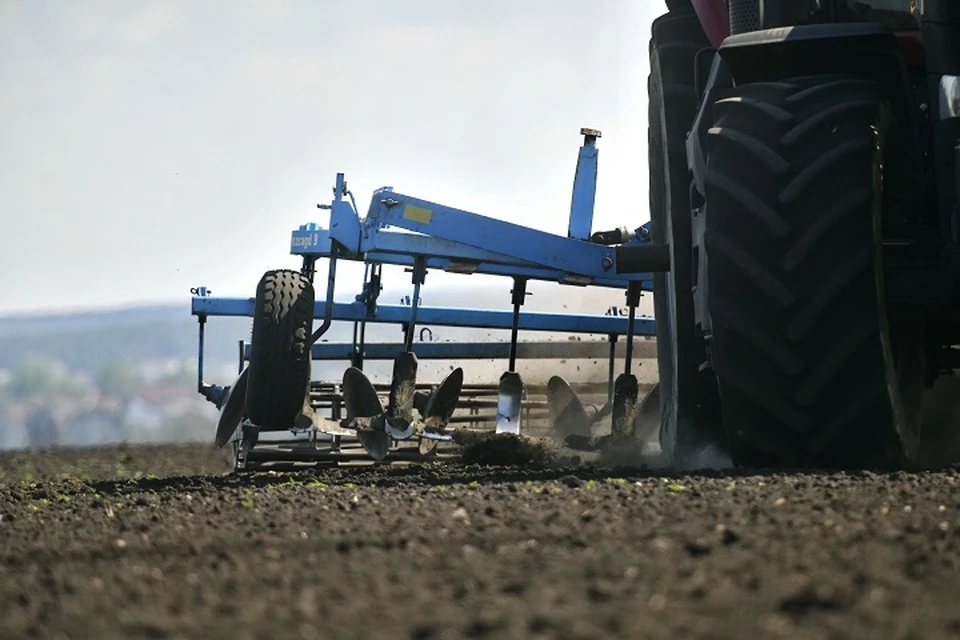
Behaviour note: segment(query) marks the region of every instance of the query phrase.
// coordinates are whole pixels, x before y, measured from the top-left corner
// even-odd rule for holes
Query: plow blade
[[[344,424],[349,424],[363,447],[374,460],[382,460],[388,455],[393,441],[417,438],[421,455],[430,454],[441,441],[452,442],[453,435],[443,432],[455,412],[463,384],[463,370],[457,367],[429,394],[416,391],[417,358],[413,352],[402,352],[395,358],[388,407],[384,408],[373,384],[361,370],[354,367],[348,368],[344,374],[342,390],[347,414]],[[415,410],[423,417],[420,421],[414,414]],[[319,418],[324,424],[332,421]],[[322,423],[319,430],[326,431]]]
[[[518,373],[508,371],[502,375],[499,382],[496,424],[495,430],[497,434],[506,434],[519,435],[521,405],[523,389],[522,380]]]
[[[631,374],[621,374],[616,380],[614,386],[612,435],[614,439],[633,437],[636,431],[636,417],[639,388],[637,377]]]
[[[458,367],[446,377],[431,395],[423,413],[425,422],[429,426],[445,427],[452,417],[461,393],[463,381],[463,370]]]
[[[607,403],[599,407],[595,405],[585,406],[565,379],[559,376],[553,376],[548,382],[546,394],[549,413],[554,437],[558,441],[577,444],[576,448],[580,449],[589,448],[597,440],[591,438],[592,428],[603,419],[609,416],[613,410],[613,405]]]
[[[421,412],[424,418],[425,428],[420,435],[419,451],[423,455],[427,455],[435,449],[439,441],[443,440],[452,441],[452,436],[442,433],[433,432],[434,429],[443,430],[449,422],[455,412],[463,384],[463,369],[458,367],[448,374],[430,396]]]
[[[319,415],[307,404],[301,413],[297,418],[294,425],[299,428],[311,428],[319,432],[332,436],[344,436],[351,437],[355,435],[354,431],[342,427],[338,422],[323,417]]]
[[[358,417],[368,418],[382,414],[384,410],[379,397],[375,388],[361,369],[350,367],[344,372],[342,390],[348,420]]]
[[[384,411],[382,404],[374,386],[363,371],[354,367],[350,367],[344,372],[342,390],[348,421],[358,418],[371,418],[382,415]],[[355,432],[359,441],[368,454],[375,460],[383,460],[389,451],[390,445],[390,436],[383,430],[371,428],[362,428]]]
[[[380,461],[384,460],[389,452],[391,442],[391,438],[386,432],[375,429],[357,429],[356,434],[359,441],[370,457],[376,461]]]
[[[554,377],[548,384],[548,404],[556,435],[570,448],[581,451],[596,452],[628,442],[636,444],[638,413],[639,384],[635,375],[622,373],[615,381],[613,403],[605,406],[590,417],[571,388],[562,378]],[[641,417],[646,421],[652,420],[653,412],[657,412],[659,407],[659,388],[655,387],[640,406]],[[601,419],[612,414],[611,430],[609,434],[593,437],[590,432],[591,427]]]
[[[555,437],[559,440],[563,440],[569,436],[574,435],[585,436],[589,434],[590,424],[586,411],[582,403],[567,381],[559,376],[554,376],[549,379],[546,391],[549,414]]]
[[[384,428],[390,437],[397,440],[407,440],[415,435],[414,408],[416,396],[416,381],[418,362],[416,355],[411,352],[401,352],[395,357],[385,424]]]
[[[401,421],[406,424],[412,423],[413,418],[414,402],[418,361],[416,355],[411,352],[402,352],[395,357],[387,412],[389,421]]]
[[[216,447],[221,448],[228,443],[242,420],[245,410],[245,400],[249,368],[244,368],[228,394],[227,398],[223,405],[217,427],[215,441]]]

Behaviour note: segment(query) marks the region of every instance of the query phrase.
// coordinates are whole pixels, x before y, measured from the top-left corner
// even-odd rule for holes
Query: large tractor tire
[[[649,199],[652,242],[667,243],[671,246],[670,272],[653,274],[654,312],[656,321],[661,425],[660,442],[665,454],[679,464],[704,443],[717,444],[711,434],[699,428],[698,368],[704,356],[696,340],[693,299],[693,266],[690,212],[691,176],[687,166],[685,139],[699,109],[695,85],[695,63],[697,52],[711,46],[690,3],[674,2],[670,11],[654,21],[649,49],[651,71],[648,80],[648,143]]]
[[[311,348],[309,344],[312,328],[315,296],[313,286],[306,276],[294,270],[276,270],[265,273],[258,285],[256,293],[249,367],[249,379],[246,394],[247,419],[264,431],[286,430],[292,427],[307,398],[311,376]]]
[[[712,327],[711,360],[720,393],[722,421],[729,437],[734,464],[753,467],[883,467],[903,465],[916,455],[923,390],[924,350],[917,318],[889,308],[885,300],[882,252],[883,213],[896,190],[897,132],[892,112],[878,85],[857,78],[820,76],[738,86],[716,102],[708,143],[705,232],[707,307]]]

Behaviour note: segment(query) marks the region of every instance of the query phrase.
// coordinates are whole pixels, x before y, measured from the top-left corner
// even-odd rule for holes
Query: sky
[[[289,252],[289,232],[306,222],[328,223],[316,204],[329,202],[337,172],[343,172],[363,214],[375,189],[388,185],[406,194],[565,236],[581,126],[602,130],[594,230],[647,222],[646,110],[647,46],[651,23],[666,7],[657,0],[403,0],[151,0],[0,0],[0,314],[60,311],[179,301],[189,308],[190,287],[205,285],[217,295],[252,296],[259,278],[267,269],[300,266]],[[469,287],[483,279],[443,274],[427,280]],[[347,269],[343,287],[357,289],[359,269]]]

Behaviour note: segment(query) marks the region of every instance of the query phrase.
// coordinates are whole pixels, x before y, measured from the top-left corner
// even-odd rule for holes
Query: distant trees
[[[56,360],[48,356],[37,355],[31,357],[18,370],[14,371],[5,388],[6,394],[15,399],[49,399],[59,395],[72,394],[80,390],[77,381],[73,380],[63,365]]]
[[[143,377],[139,369],[130,362],[118,361],[111,361],[101,367],[96,376],[96,386],[102,395],[112,397],[123,397],[130,394],[143,384]]]
[[[93,385],[89,377],[79,372],[71,371],[60,361],[50,355],[31,355],[21,366],[13,371],[5,384],[0,389],[0,397],[16,400],[25,400],[48,401],[57,398],[73,398],[80,397],[88,393]]]
[[[82,397],[94,391],[98,392],[101,396],[120,399],[131,396],[148,384],[188,386],[195,383],[196,364],[186,359],[170,365],[168,370],[152,373],[133,360],[115,359],[104,363],[92,374],[72,369],[59,360],[47,355],[32,355],[20,366],[0,377],[0,405],[5,401],[33,401],[46,402],[58,399]]]

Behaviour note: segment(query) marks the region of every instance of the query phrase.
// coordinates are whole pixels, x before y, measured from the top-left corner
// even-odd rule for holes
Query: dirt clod
[[[549,440],[509,434],[458,432],[457,442],[463,446],[460,456],[461,463],[490,466],[546,466],[563,462],[559,449]]]

